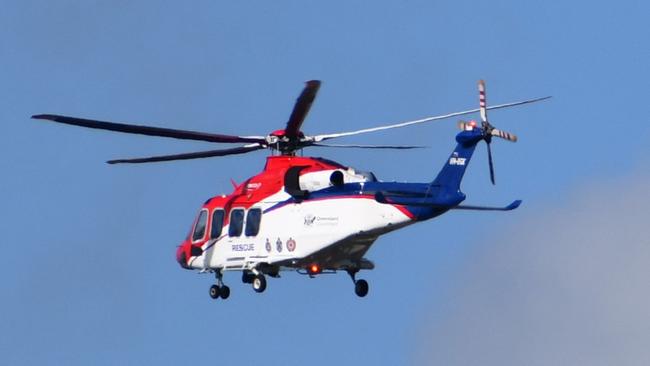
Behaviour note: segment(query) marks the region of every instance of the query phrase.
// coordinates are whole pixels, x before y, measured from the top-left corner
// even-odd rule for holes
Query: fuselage
[[[264,171],[239,185],[232,194],[213,197],[204,203],[187,238],[177,250],[177,259],[184,268],[204,270],[238,270],[254,268],[261,263],[283,269],[305,268],[316,263],[320,268],[333,270],[369,266],[363,256],[378,236],[419,221],[428,219],[446,212],[450,207],[423,207],[404,204],[394,204],[378,199],[378,194],[398,193],[405,200],[410,195],[417,200],[434,193],[435,187],[428,183],[399,183],[378,181],[372,173],[360,172],[331,161],[319,158],[287,156],[272,156],[267,158]],[[452,205],[456,205],[465,198],[462,194],[453,200]],[[292,183],[291,170],[296,181]]]

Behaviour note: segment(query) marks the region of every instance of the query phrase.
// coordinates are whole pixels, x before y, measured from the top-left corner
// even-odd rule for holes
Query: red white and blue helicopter
[[[491,207],[460,205],[467,198],[460,190],[461,180],[478,143],[485,140],[488,150],[490,177],[494,185],[494,171],[490,146],[493,136],[514,142],[517,136],[496,128],[488,122],[487,111],[541,101],[550,97],[539,98],[486,107],[485,82],[478,81],[480,108],[389,125],[347,132],[307,136],[300,129],[320,87],[320,81],[312,80],[307,82],[294,107],[285,129],[275,131],[266,136],[234,136],[101,121],[47,114],[37,115],[33,118],[90,128],[137,134],[221,143],[244,143],[234,148],[143,158],[112,160],[108,164],[160,162],[241,154],[264,149],[272,151],[262,172],[237,185],[231,194],[212,197],[203,204],[186,239],[177,247],[176,258],[181,267],[216,274],[216,283],[210,287],[209,295],[214,299],[230,297],[230,288],[223,283],[224,271],[241,271],[243,283],[250,283],[256,292],[262,293],[267,287],[266,277],[279,277],[281,271],[293,270],[312,276],[345,270],[352,278],[356,295],[363,297],[368,293],[368,281],[356,278],[358,271],[374,269],[374,264],[364,256],[380,236],[415,223],[431,219],[451,210],[509,211],[517,208],[522,202],[518,200],[505,207]],[[343,147],[381,149],[410,149],[418,146],[386,145],[330,145],[323,142],[331,139],[402,127],[470,114],[480,112],[481,125],[474,121],[458,123],[462,131],[456,135],[456,146],[434,181],[421,183],[380,182],[373,173],[357,170],[323,158],[297,156],[296,152],[310,146]]]

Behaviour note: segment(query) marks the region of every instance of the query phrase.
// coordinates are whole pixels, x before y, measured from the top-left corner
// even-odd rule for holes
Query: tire
[[[218,299],[220,296],[220,289],[217,285],[213,285],[210,287],[209,294],[212,299]]]
[[[221,287],[220,290],[219,294],[221,298],[225,300],[226,299],[228,298],[230,294],[230,290],[228,286],[225,285]]]
[[[264,275],[260,274],[259,274],[254,277],[252,283],[253,290],[259,293],[263,292],[266,288],[266,280]]]
[[[369,288],[368,284],[366,280],[360,279],[355,282],[355,294],[360,297],[364,297],[368,294]]]
[[[242,282],[247,284],[251,284],[252,283],[255,276],[254,275],[254,274],[248,271],[244,271],[243,273],[242,271]]]

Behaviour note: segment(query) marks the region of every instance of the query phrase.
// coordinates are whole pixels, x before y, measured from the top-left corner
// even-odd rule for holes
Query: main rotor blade
[[[307,146],[325,147],[342,148],[352,148],[375,149],[410,149],[427,148],[427,146],[400,145],[364,145],[332,144],[322,144],[316,143]]]
[[[298,136],[305,118],[309,111],[319,89],[321,82],[318,80],[311,80],[306,82],[306,84],[302,92],[296,101],[294,108],[288,121],[285,130],[285,136],[289,137],[289,138]]]
[[[428,117],[416,120],[404,122],[396,124],[374,127],[355,131],[327,134],[315,135],[313,140],[318,142],[329,139],[366,133],[402,127],[450,118],[452,117],[471,114],[479,111],[481,109],[479,108],[469,110],[451,113],[443,115]],[[544,97],[508,103],[487,107],[486,110],[491,110],[504,108],[533,103],[551,98],[551,96]]]
[[[198,132],[186,130],[181,130],[147,126],[109,122],[57,115],[42,114],[32,116],[32,118],[37,119],[49,120],[55,122],[89,128],[107,130],[126,133],[190,140],[204,141],[222,143],[260,143],[265,141],[264,137],[260,136],[236,136]]]
[[[194,159],[241,154],[265,148],[258,144],[254,144],[241,147],[233,148],[229,149],[213,150],[189,153],[170,155],[156,156],[144,158],[122,159],[110,160],[106,162],[109,164],[134,163],[144,163]]]

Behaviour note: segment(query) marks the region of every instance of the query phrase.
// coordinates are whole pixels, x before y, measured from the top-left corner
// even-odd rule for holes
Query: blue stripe
[[[308,198],[303,200],[297,200],[291,197],[284,201],[279,202],[265,210],[264,213],[270,212],[291,204],[321,200],[340,199],[363,195],[365,196],[369,195],[374,197],[377,192],[381,192],[388,196],[398,196],[403,200],[413,200],[418,202],[427,197],[427,201],[434,201],[441,207],[435,208],[418,206],[402,205],[418,220],[425,220],[439,215],[445,212],[449,209],[459,204],[465,197],[461,192],[450,192],[442,187],[428,183],[409,183],[387,182],[366,182],[364,183],[347,183],[340,187],[330,187],[317,191],[310,192]]]

